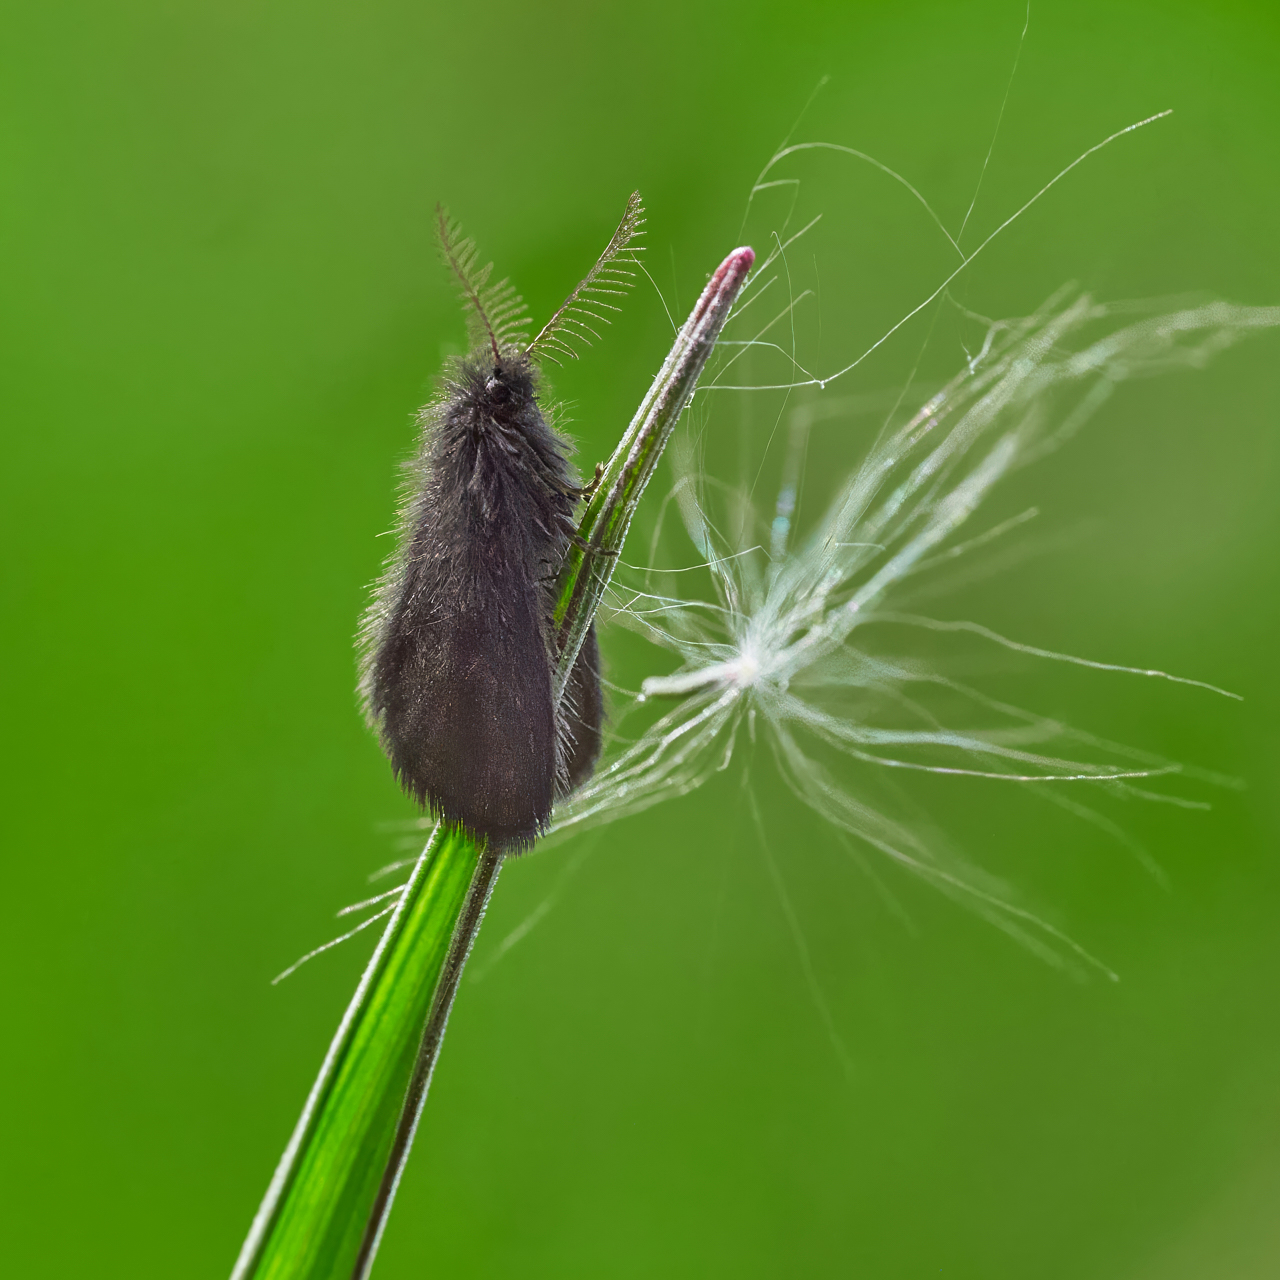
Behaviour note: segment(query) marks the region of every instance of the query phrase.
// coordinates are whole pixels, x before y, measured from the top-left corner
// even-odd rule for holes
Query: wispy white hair
[[[1082,786],[1177,802],[1178,796],[1151,790],[1147,780],[1189,771],[993,699],[915,657],[893,657],[892,637],[904,628],[970,632],[994,644],[1085,666],[1131,670],[1019,644],[975,623],[923,617],[900,607],[905,582],[926,569],[938,568],[1019,525],[1025,514],[964,540],[956,539],[1004,476],[1065,443],[1123,381],[1205,362],[1211,355],[1256,330],[1280,325],[1280,310],[1217,303],[1134,318],[1134,310],[1060,293],[1029,318],[989,324],[981,351],[902,425],[885,429],[853,468],[817,525],[798,540],[792,528],[800,456],[814,406],[792,411],[790,452],[765,543],[748,523],[736,537],[724,534],[687,448],[678,456],[674,495],[694,549],[709,570],[715,597],[698,599],[654,588],[651,573],[632,589],[615,580],[612,617],[680,657],[678,671],[646,679],[635,702],[672,697],[675,704],[636,739],[606,759],[593,778],[557,811],[553,831],[565,832],[621,817],[692,790],[731,763],[744,722],[753,736],[762,729],[790,790],[832,825],[967,903],[1044,954],[1092,959],[1050,925],[1014,904],[995,882],[946,852],[868,797],[871,773],[887,769],[973,775],[1051,790],[1055,800],[1135,846],[1108,818],[1065,794]],[[944,720],[931,694],[944,694],[948,707],[978,712],[982,727]],[[1138,674],[1196,685],[1235,697],[1204,682],[1144,669]],[[847,762],[828,768],[833,752]]]

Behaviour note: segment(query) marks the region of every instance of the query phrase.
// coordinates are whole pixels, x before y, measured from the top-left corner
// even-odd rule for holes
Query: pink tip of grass
[[[714,306],[725,307],[731,305],[755,261],[755,251],[747,245],[733,250],[723,261],[713,275],[704,291],[691,321],[696,324],[707,310]]]

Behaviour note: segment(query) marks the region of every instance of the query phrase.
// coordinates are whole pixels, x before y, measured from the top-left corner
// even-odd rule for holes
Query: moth
[[[634,255],[644,219],[638,192],[632,194],[617,230],[595,264],[533,340],[525,341],[527,307],[507,279],[489,285],[492,263],[479,268],[476,247],[441,210],[437,210],[441,255],[459,282],[470,334],[469,353],[446,368],[439,395],[419,413],[420,439],[417,455],[407,464],[398,543],[361,628],[359,690],[367,721],[376,731],[403,788],[435,816],[462,824],[493,847],[518,853],[547,828],[554,799],[566,795],[590,776],[600,751],[603,705],[594,625],[584,641],[559,706],[553,702],[553,675],[558,655],[552,621],[555,577],[574,534],[573,509],[595,486],[584,487],[568,461],[569,443],[549,424],[540,393],[540,362],[577,358],[574,341],[590,343],[633,281]]]

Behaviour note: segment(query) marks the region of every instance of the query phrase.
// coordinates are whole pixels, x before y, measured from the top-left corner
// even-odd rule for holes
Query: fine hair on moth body
[[[592,343],[631,284],[644,216],[638,193],[633,193],[613,237],[595,264],[531,341],[526,306],[507,279],[491,284],[492,263],[480,267],[476,247],[440,209],[437,226],[442,256],[458,282],[471,334],[468,353],[445,367],[438,396],[419,413],[420,441],[417,455],[407,464],[398,543],[361,628],[359,690],[368,723],[376,730],[402,787],[434,817],[461,824],[497,851],[521,852],[548,828],[553,803],[589,779],[600,751],[603,708],[595,625],[588,631],[561,697],[556,700],[553,676],[558,650],[553,621],[553,582],[575,535],[572,516],[579,499],[590,494],[569,466],[569,444],[549,425],[539,396],[540,362],[577,358],[575,343]]]

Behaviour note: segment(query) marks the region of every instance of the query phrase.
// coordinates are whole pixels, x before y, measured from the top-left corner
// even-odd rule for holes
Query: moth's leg
[[[598,462],[595,467],[593,479],[586,486],[568,489],[568,492],[577,498],[589,500],[596,493],[605,471],[605,463]]]
[[[596,555],[610,557],[618,555],[618,551],[603,548],[590,544],[579,535],[573,522],[567,515],[557,515],[556,520],[560,529],[571,545],[588,555]]]
[[[575,547],[588,555],[596,555],[604,557],[616,557],[620,551],[613,549],[608,549],[592,545],[580,537],[577,533],[572,532],[569,539]]]

